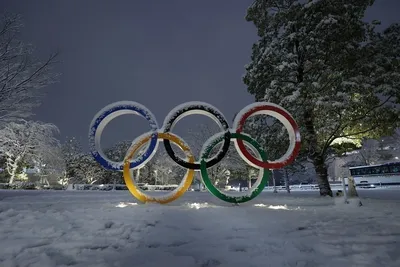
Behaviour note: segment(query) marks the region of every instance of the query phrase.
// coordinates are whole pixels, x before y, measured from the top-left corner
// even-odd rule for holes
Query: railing
[[[69,184],[66,189],[69,190],[99,190],[103,191],[118,190],[128,190],[128,189],[125,184],[100,184],[102,185],[94,184]],[[151,191],[156,191],[173,190],[179,186],[177,185],[150,185],[147,184],[143,185],[139,185],[139,186],[142,190]]]

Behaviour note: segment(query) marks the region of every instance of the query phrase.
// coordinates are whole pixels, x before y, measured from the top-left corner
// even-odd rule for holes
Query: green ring
[[[212,183],[208,175],[206,164],[206,160],[214,147],[225,139],[223,134],[211,138],[215,138],[202,152],[200,157],[201,175],[205,186],[209,192],[218,198],[226,202],[233,203],[243,203],[251,200],[258,196],[262,192],[266,185],[271,173],[269,169],[264,168],[260,168],[260,171],[263,171],[263,175],[260,182],[258,186],[249,190],[251,194],[246,195],[242,196],[232,196],[225,194],[217,189]],[[267,161],[267,157],[264,151],[256,141],[250,137],[246,135],[238,133],[231,133],[231,139],[240,139],[246,142],[256,149],[260,155],[262,160],[265,162]]]

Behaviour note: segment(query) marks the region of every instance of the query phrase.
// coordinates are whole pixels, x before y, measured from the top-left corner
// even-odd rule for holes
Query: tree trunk
[[[325,157],[324,152],[319,150],[318,143],[318,139],[317,134],[314,128],[313,117],[314,119],[313,110],[309,109],[304,112],[304,116],[306,132],[307,141],[309,146],[309,156],[312,160],[317,174],[317,181],[320,191],[320,196],[325,196],[329,195],[329,196],[333,197],[332,191],[328,179],[328,170],[325,164]]]
[[[114,177],[113,184],[113,189],[111,190],[115,191],[116,189],[116,180]]]
[[[274,170],[271,170],[272,177],[274,190],[273,189],[273,193],[277,193],[276,183],[275,178]]]
[[[140,172],[141,168],[140,168],[138,169],[137,169],[135,178],[135,182],[138,183],[139,181],[140,176]]]
[[[17,166],[13,166],[11,171],[10,174],[9,172],[10,176],[9,184],[13,184],[13,183],[15,179],[17,168]]]
[[[288,180],[288,172],[286,168],[284,169],[285,173],[284,177],[285,187],[287,191],[287,193],[290,193],[290,188]]]
[[[329,196],[333,197],[333,195],[328,179],[328,170],[323,158],[319,157],[318,157],[314,159],[314,164],[317,175],[317,181],[320,191],[320,195],[323,196]]]
[[[10,175],[9,184],[13,184],[16,176],[19,162],[21,158],[22,157],[18,156],[14,159],[16,160],[13,160],[10,158],[7,159],[7,170],[9,174]]]
[[[345,182],[345,178],[343,176],[342,181],[342,185],[343,195],[345,199],[346,204],[347,203],[348,193],[347,195],[347,190]]]

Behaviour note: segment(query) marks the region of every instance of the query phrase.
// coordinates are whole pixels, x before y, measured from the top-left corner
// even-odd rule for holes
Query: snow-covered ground
[[[188,192],[178,201],[163,206],[154,204],[138,205],[128,191],[0,191],[0,266],[5,267],[13,266],[17,267],[78,266],[84,267],[119,266],[123,267],[134,266],[162,267],[177,266],[187,267],[238,266],[242,267],[321,266],[374,266],[400,266],[400,189],[360,190],[364,205],[360,208],[342,204],[338,198],[319,198],[317,192],[294,192],[290,195],[283,192],[278,193],[264,192],[252,202],[237,206],[225,204],[206,192]]]

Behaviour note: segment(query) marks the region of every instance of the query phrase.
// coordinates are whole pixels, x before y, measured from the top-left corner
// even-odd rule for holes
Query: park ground
[[[212,267],[216,266],[267,267],[299,266],[304,267],[322,266],[327,267],[380,266],[391,267],[400,266],[400,189],[366,189],[359,192],[364,206],[345,205],[342,198],[319,197],[317,191],[283,192],[264,192],[253,201],[237,206],[223,203],[207,192],[187,192],[183,197],[168,205],[138,204],[128,191],[0,191],[0,267],[60,267],[64,266],[85,267],[127,267],[132,266],[155,267],[184,266]]]

